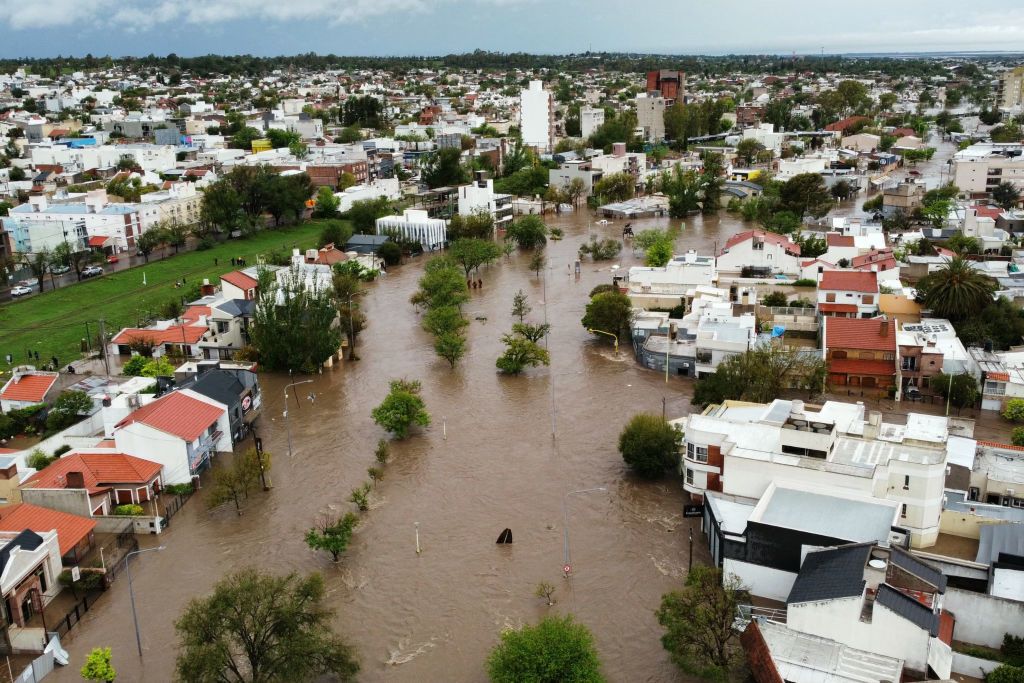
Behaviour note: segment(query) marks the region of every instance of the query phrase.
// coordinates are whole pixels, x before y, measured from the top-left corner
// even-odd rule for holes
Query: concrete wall
[[[86,489],[22,489],[22,498],[24,502],[84,517],[90,517],[92,513],[91,503]]]
[[[952,658],[952,673],[981,678],[1000,666],[1001,663],[964,654],[954,651]]]
[[[96,524],[95,531],[99,533],[120,533],[124,531],[126,522],[131,522],[134,534],[161,533],[160,517],[148,516],[123,516],[108,515],[94,517]]]
[[[948,588],[944,597],[944,608],[955,616],[954,639],[965,642],[999,649],[1002,644],[1004,633],[1010,633],[1015,636],[1024,637],[1024,603],[991,596],[984,594],[952,588]]]
[[[95,439],[89,439],[87,443],[82,440],[86,437],[91,437],[104,429],[102,411],[97,411],[88,417],[60,432],[40,442],[29,448],[13,454],[18,460],[18,469],[27,469],[25,459],[33,450],[38,449],[49,455],[62,446],[68,445],[74,448],[95,444]]]

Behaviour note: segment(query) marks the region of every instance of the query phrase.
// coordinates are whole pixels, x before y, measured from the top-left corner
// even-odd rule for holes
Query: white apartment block
[[[542,80],[530,81],[528,88],[521,91],[520,100],[520,127],[523,143],[528,146],[536,147],[542,153],[550,152],[553,147],[554,119],[554,112],[553,99],[551,93],[545,89]]]
[[[1024,66],[1019,66],[1003,74],[1000,80],[997,92],[997,101],[1000,108],[1010,110],[1024,107]]]
[[[905,425],[884,423],[880,412],[865,413],[865,405],[828,401],[817,411],[810,410],[802,401],[778,399],[767,405],[727,401],[673,422],[684,430],[682,467],[685,490],[699,500],[709,491],[758,500],[775,481],[809,491],[829,487],[899,504],[898,524],[909,533],[912,547],[923,548],[934,545],[938,537],[948,452],[963,448],[974,448],[974,440],[950,434],[950,418],[910,413]]]
[[[1024,190],[1024,143],[976,143],[956,153],[953,158],[953,173],[952,182],[963,192],[973,195],[989,194],[1001,182],[1010,182],[1020,190]]]
[[[376,234],[382,235],[394,232],[403,237],[415,241],[419,241],[425,250],[430,251],[442,247],[447,240],[447,222],[443,219],[430,218],[426,210],[406,209],[401,216],[389,216],[376,219]]]
[[[477,172],[477,178],[468,185],[458,187],[458,213],[464,216],[476,213],[487,213],[494,219],[496,228],[503,228],[513,220],[513,214],[512,195],[495,193],[492,179],[485,179],[482,172]]]
[[[584,106],[580,111],[581,138],[589,138],[604,122],[605,116],[605,112],[603,108],[597,107],[596,108]]]
[[[665,129],[664,118],[666,107],[666,100],[659,95],[654,94],[636,95],[635,101],[638,127],[643,129],[643,134],[645,142],[661,143],[665,138]]]

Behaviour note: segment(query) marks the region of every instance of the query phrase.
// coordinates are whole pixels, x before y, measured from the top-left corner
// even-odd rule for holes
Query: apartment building
[[[495,193],[492,179],[484,178],[483,171],[478,171],[473,182],[458,188],[458,213],[463,216],[478,213],[486,213],[492,217],[496,228],[503,229],[513,221],[512,195],[507,194]]]
[[[661,69],[647,72],[647,92],[658,91],[665,100],[667,107],[685,99],[685,71]]]
[[[1002,182],[1008,182],[1014,185],[1020,190],[1024,190],[1024,143],[976,143],[954,154],[952,169],[952,181],[961,191],[973,197],[987,196]]]
[[[520,96],[520,129],[524,145],[535,147],[542,153],[551,152],[553,148],[554,128],[554,104],[552,94],[545,89],[542,81],[535,80],[530,82],[528,88],[522,90]]]
[[[582,106],[580,112],[581,138],[588,138],[604,123],[605,115],[604,108],[596,107]]]
[[[664,119],[666,107],[666,99],[656,91],[638,95],[635,99],[637,118],[637,127],[643,130],[643,137],[646,142],[659,143],[665,139],[665,126]]]
[[[1004,73],[1000,78],[997,88],[996,98],[998,105],[1001,109],[1014,109],[1024,106],[1024,66],[1019,66]]]
[[[685,490],[699,501],[710,491],[759,501],[773,482],[784,482],[810,492],[826,486],[854,495],[894,502],[899,508],[897,523],[908,531],[912,547],[930,547],[938,537],[948,450],[965,446],[973,448],[973,440],[950,433],[950,418],[910,413],[905,424],[883,423],[881,412],[866,412],[864,405],[829,401],[814,410],[802,401],[777,399],[768,405],[729,401],[674,421],[684,432],[682,469]]]

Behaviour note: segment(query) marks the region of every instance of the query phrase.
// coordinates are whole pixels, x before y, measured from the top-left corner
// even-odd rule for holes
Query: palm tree
[[[924,278],[921,284],[924,291],[923,303],[938,316],[954,320],[962,319],[976,313],[993,303],[992,295],[996,288],[995,282],[975,269],[972,263],[961,256],[957,255],[946,261],[938,270]]]

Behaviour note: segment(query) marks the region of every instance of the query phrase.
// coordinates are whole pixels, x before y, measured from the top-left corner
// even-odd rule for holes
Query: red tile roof
[[[825,131],[835,132],[834,131],[844,132],[855,124],[861,121],[868,121],[868,118],[864,116],[851,116],[828,125],[825,127]]]
[[[19,503],[0,507],[0,531],[21,531],[28,529],[38,533],[56,530],[61,556],[65,555],[92,532],[96,525],[95,520],[26,503]]]
[[[199,438],[226,410],[200,400],[180,391],[176,391],[152,402],[136,410],[117,424],[118,429],[134,422],[139,422],[191,442]]]
[[[818,286],[819,290],[841,291],[869,293],[878,293],[877,275],[873,272],[846,270],[830,270],[823,272]]]
[[[190,306],[183,312],[181,317],[183,321],[190,323],[198,322],[202,317],[211,315],[211,308],[208,306],[195,305],[197,306]]]
[[[998,448],[1002,449],[1015,450],[1024,452],[1024,446],[1018,446],[997,442],[982,440],[977,440],[977,444],[979,445]]]
[[[762,230],[751,230],[739,233],[730,238],[725,244],[723,249],[723,253],[731,247],[752,239],[756,237],[767,243],[780,245],[788,252],[795,255],[799,255],[801,251],[800,245],[794,243],[784,236],[774,233]]]
[[[145,485],[160,473],[163,465],[139,457],[118,453],[72,453],[59,458],[44,469],[31,476],[26,483],[35,488],[66,488],[67,472],[81,472],[87,489],[90,495],[104,491],[114,484],[132,484],[140,486]]]
[[[896,353],[896,335],[893,322],[880,319],[846,318],[828,318],[825,322],[825,336],[827,349],[847,349],[889,351]]]
[[[12,377],[0,392],[0,399],[11,401],[18,401],[36,403],[41,403],[58,378],[58,373],[35,371],[29,374]]]
[[[853,304],[835,303],[822,303],[818,305],[819,311],[833,313],[839,312],[850,313],[856,313],[858,309],[857,305]]]
[[[985,217],[994,219],[998,219],[1002,215],[1003,211],[1000,207],[990,206],[984,206],[978,205],[973,207],[979,217]]]
[[[828,233],[826,236],[827,244],[828,246],[843,247],[855,247],[855,241],[853,236],[842,235],[838,233]]]
[[[101,247],[105,246],[107,242],[110,238],[107,236],[90,236],[88,241],[89,247]]]
[[[141,328],[126,328],[113,337],[112,342],[118,344],[128,344],[135,340],[145,340],[154,345],[171,344],[179,344],[183,343],[192,344],[198,343],[209,330],[206,326],[186,325],[176,325],[163,329]]]
[[[834,359],[829,361],[829,372],[843,374],[888,376],[895,374],[895,361],[887,361],[863,359]]]
[[[221,281],[227,282],[235,286],[244,291],[258,286],[258,281],[246,274],[240,271],[233,271],[220,276]]]

